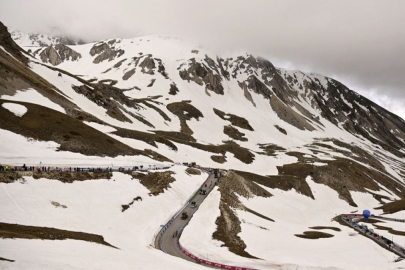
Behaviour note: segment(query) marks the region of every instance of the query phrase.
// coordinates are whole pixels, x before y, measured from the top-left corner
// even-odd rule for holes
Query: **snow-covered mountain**
[[[405,121],[335,80],[324,76],[277,68],[270,61],[247,53],[240,55],[217,55],[205,49],[174,38],[158,36],[147,36],[128,39],[112,39],[80,45],[62,44],[53,41],[43,46],[42,41],[26,45],[18,35],[11,36],[4,26],[0,24],[0,135],[5,144],[0,155],[0,164],[38,164],[92,166],[166,165],[176,162],[196,162],[202,166],[223,168],[228,170],[187,227],[180,242],[194,253],[220,261],[263,269],[395,269],[405,263],[386,263],[394,257],[390,252],[378,247],[332,220],[338,214],[380,207],[375,213],[398,217],[404,209],[405,143]],[[90,197],[98,214],[88,218],[84,224],[66,224],[57,212],[50,214],[58,221],[42,220],[42,213],[34,213],[38,207],[52,207],[44,202],[56,197],[70,201],[75,195],[70,187],[44,193],[33,179],[28,178],[28,184],[22,188],[16,182],[2,185],[13,195],[2,204],[0,213],[9,213],[1,222],[41,226],[57,226],[68,230],[91,231],[91,225],[104,215],[114,216],[114,207],[97,206],[98,194],[89,195],[89,187],[75,182],[74,187]],[[149,252],[145,239],[152,239],[150,226],[160,226],[145,222],[138,226],[141,231],[146,226],[145,235],[131,236],[142,238],[139,245],[126,243],[119,235],[129,231],[133,218],[117,218],[97,227],[97,233],[106,236],[107,228],[111,229],[110,244],[122,250],[103,250],[95,268],[109,269],[114,260],[126,261],[119,269],[130,269],[133,262],[127,253],[136,252],[150,261],[164,256],[173,269],[190,269],[203,267],[169,259],[158,251]],[[93,181],[95,188],[102,190],[103,196],[119,207],[131,197],[122,185]],[[198,184],[194,184],[185,191],[179,186],[172,187],[154,203],[166,204],[172,198],[175,203],[165,206],[171,214]],[[339,229],[328,231],[334,237],[314,240],[296,237],[312,227],[331,227]],[[48,262],[44,257],[20,260],[40,268],[47,263],[63,269],[64,259],[57,259],[67,247],[58,245],[57,257]],[[24,192],[27,199],[19,205],[28,205],[41,196],[44,204],[33,206],[17,216],[11,211],[19,192]],[[21,248],[26,252],[36,248],[36,244],[24,245],[31,240],[4,240],[10,257]],[[146,215],[135,203],[125,215]],[[70,269],[79,269],[81,255],[75,254]],[[188,185],[180,168],[176,168],[179,184]],[[155,209],[159,216],[154,222],[164,223],[168,217]],[[99,251],[92,251],[78,244],[93,260]],[[117,182],[129,181],[124,174],[113,174]],[[56,247],[50,244],[40,250],[46,253]],[[73,208],[67,215],[75,216],[80,210]],[[41,180],[39,184],[48,189],[47,180]],[[152,200],[141,203],[150,208]],[[133,186],[134,195],[142,188]],[[396,234],[400,241],[405,240],[404,235]],[[125,199],[115,200],[123,192]],[[165,263],[156,262],[156,270]],[[401,205],[391,211],[393,205]]]
[[[67,45],[76,45],[85,43],[81,40],[78,40],[63,36],[51,36],[46,34],[40,33],[29,33],[17,30],[9,30],[10,33],[13,39],[19,46],[30,47],[47,47],[52,45],[56,45],[61,43]]]

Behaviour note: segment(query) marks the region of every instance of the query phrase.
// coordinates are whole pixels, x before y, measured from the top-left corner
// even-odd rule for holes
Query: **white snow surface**
[[[361,211],[372,205],[378,206],[378,202],[369,194],[356,192],[352,193],[353,199],[359,207],[355,208],[338,198],[338,193],[324,185],[314,183],[309,176],[306,180],[310,186],[315,198],[313,199],[298,193],[294,190],[286,191],[261,186],[275,196],[269,198],[257,197],[248,199],[239,197],[242,203],[247,207],[274,220],[274,223],[244,211],[235,210],[241,222],[242,231],[238,234],[247,246],[246,251],[263,260],[256,260],[240,257],[228,251],[227,247],[221,247],[221,242],[212,239],[212,235],[216,230],[215,220],[219,215],[218,204],[219,206],[220,195],[218,191],[213,191],[202,205],[185,230],[181,239],[181,244],[190,252],[198,256],[220,262],[259,269],[279,269],[280,264],[285,269],[376,269],[397,269],[405,266],[405,262],[393,263],[394,255],[357,233],[352,229],[341,225],[331,219],[340,214],[347,213],[357,210]],[[317,240],[297,238],[294,234],[301,234],[305,231],[317,231],[309,228],[316,226],[327,226],[339,228],[341,231],[328,230],[318,230],[335,236]],[[391,222],[388,227],[404,229],[404,225]],[[382,214],[381,210],[373,210],[374,215]],[[379,231],[382,235],[391,236],[385,231]],[[402,241],[404,237],[398,237],[397,240]]]
[[[5,95],[1,95],[0,98],[1,99],[31,103],[43,106],[60,112],[65,113],[65,110],[59,105],[54,103],[33,89],[27,89],[23,90],[17,90],[17,91],[14,96]]]
[[[4,108],[15,114],[17,116],[21,117],[29,110],[24,106],[19,104],[11,103],[3,103],[2,106]]]
[[[203,267],[163,253],[151,246],[155,234],[160,229],[159,225],[165,223],[185,203],[188,198],[207,178],[207,174],[197,175],[186,175],[184,166],[176,166],[171,169],[175,174],[176,181],[170,184],[170,188],[157,196],[148,196],[149,192],[137,179],[131,180],[131,176],[115,172],[110,180],[104,179],[97,180],[79,181],[67,184],[55,180],[41,179],[35,180],[30,177],[25,177],[24,181],[10,184],[0,183],[0,210],[1,222],[46,227],[97,234],[102,235],[105,241],[118,248],[116,249],[98,244],[75,240],[63,240],[59,241],[43,240],[4,239],[0,241],[1,256],[7,258],[15,260],[14,264],[0,260],[0,269],[127,269],[167,269],[169,264],[171,269],[205,269]],[[137,201],[123,213],[120,205],[129,203],[137,196],[141,197],[143,201]],[[53,206],[52,201],[67,205],[66,209]]]

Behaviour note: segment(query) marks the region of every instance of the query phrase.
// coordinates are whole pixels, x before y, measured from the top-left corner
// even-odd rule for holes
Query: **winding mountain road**
[[[183,259],[190,261],[196,262],[196,261],[184,254],[181,250],[179,246],[179,239],[181,235],[182,229],[187,225],[190,220],[192,216],[198,209],[200,205],[215,186],[217,180],[212,173],[191,198],[186,204],[165,226],[159,233],[155,240],[155,247],[162,250],[164,252]],[[183,212],[187,212],[188,216],[185,220],[181,219]],[[206,190],[207,194],[205,195],[199,194],[200,189]],[[191,207],[191,202],[196,202],[196,207],[194,208]],[[176,232],[177,230],[177,236],[173,237]]]

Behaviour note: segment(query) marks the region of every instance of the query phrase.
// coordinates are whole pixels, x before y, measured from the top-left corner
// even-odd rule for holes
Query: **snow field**
[[[188,198],[206,179],[207,174],[187,176],[184,166],[174,166],[171,170],[175,172],[176,181],[170,184],[171,188],[157,196],[148,196],[149,191],[137,179],[131,180],[131,176],[120,173],[113,173],[113,177],[109,180],[90,180],[68,184],[53,180],[43,179],[35,180],[30,177],[25,177],[26,183],[17,182],[10,184],[1,183],[0,194],[0,210],[1,222],[37,226],[52,227],[74,231],[79,231],[102,235],[106,241],[120,249],[112,248],[97,244],[73,240],[54,241],[40,240],[4,239],[0,241],[0,248],[4,257],[16,260],[10,267],[22,268],[31,265],[30,269],[41,269],[46,268],[63,269],[167,269],[167,264],[176,269],[202,269],[202,267],[165,254],[152,247],[154,235],[160,229],[158,225],[163,224],[175,214]],[[135,201],[133,205],[123,213],[120,205],[129,203],[137,196],[141,197],[143,201]],[[52,205],[51,200],[67,206],[66,210]],[[0,261],[0,268],[8,266],[7,262]]]

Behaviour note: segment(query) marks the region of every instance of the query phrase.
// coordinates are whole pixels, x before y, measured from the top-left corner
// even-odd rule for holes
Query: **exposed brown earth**
[[[401,200],[399,200],[387,203],[379,207],[375,208],[376,209],[382,209],[384,212],[384,214],[392,214],[400,211],[405,210],[405,200],[403,199]]]
[[[289,124],[294,126],[299,129],[303,130],[307,130],[312,131],[316,129],[310,124],[306,118],[299,114],[295,111],[289,106],[282,102],[278,97],[274,96],[270,99],[270,102],[271,106],[276,113],[280,118],[281,119]]]
[[[273,220],[252,210],[247,208],[241,203],[236,195],[237,194],[246,198],[251,198],[255,196],[269,197],[273,195],[253,182],[242,177],[232,171],[228,171],[219,181],[219,190],[221,194],[220,207],[220,211],[221,215],[216,219],[217,229],[213,234],[213,238],[218,240],[224,242],[224,246],[228,247],[230,251],[238,255],[250,258],[257,258],[245,251],[246,245],[242,239],[238,235],[241,231],[240,221],[236,214],[234,209],[238,209],[247,211],[269,221],[273,221]]]
[[[178,150],[176,146],[169,140],[164,137],[165,136],[161,136],[151,133],[143,132],[141,131],[124,129],[120,128],[115,128],[118,130],[111,133],[115,134],[121,137],[134,139],[138,140],[143,141],[157,148],[158,147],[157,143],[165,144],[167,146],[173,150],[176,151]]]
[[[273,189],[277,188],[286,191],[293,189],[299,193],[307,196],[311,198],[314,198],[312,191],[307,183],[304,179],[293,176],[285,176],[281,175],[275,176],[263,176],[255,174],[248,172],[239,171],[235,171],[235,173],[248,180],[265,186]]]
[[[405,232],[403,231],[399,231],[388,227],[382,226],[375,224],[372,225],[377,229],[381,230],[385,230],[389,232],[390,234],[394,235],[398,235],[405,236]]]
[[[176,179],[171,175],[175,174],[174,172],[170,171],[166,171],[164,172],[149,172],[144,174],[142,173],[133,172],[132,176],[137,179],[139,179],[141,184],[145,186],[150,191],[150,195],[156,196],[162,193],[166,190],[171,187],[169,183],[173,183]]]
[[[330,238],[334,236],[334,235],[322,232],[314,231],[306,231],[302,233],[304,234],[295,234],[296,237],[307,239],[315,239],[326,238]]]
[[[222,156],[220,156],[212,155],[211,158],[213,161],[218,163],[222,164],[226,162],[226,157]]]
[[[188,82],[192,81],[201,86],[205,85],[205,89],[213,92],[217,94],[224,95],[224,89],[221,82],[222,80],[221,76],[217,72],[217,74],[209,67],[214,62],[215,67],[216,63],[211,59],[206,56],[206,60],[207,64],[198,62],[194,59],[196,58],[189,59],[187,64],[185,63],[178,68],[180,69],[179,74],[183,80],[187,80]],[[188,68],[181,69],[183,65],[188,65]]]
[[[193,168],[187,168],[186,171],[188,174],[195,175],[201,175],[201,171],[197,169]]]
[[[0,238],[9,238],[16,239],[14,238],[25,239],[30,239],[53,240],[64,240],[69,239],[74,240],[78,240],[96,243],[115,248],[117,248],[108,243],[104,240],[103,236],[89,233],[71,231],[45,227],[30,226],[15,224],[4,223],[0,222]]]
[[[282,128],[277,125],[274,126],[279,130],[279,131],[285,135],[287,135],[287,131],[286,130]]]
[[[282,151],[286,151],[286,149],[277,145],[273,144],[259,144],[259,148],[262,149],[263,149],[263,154],[267,155],[268,156],[277,156],[277,154],[275,153]]]
[[[252,127],[251,127],[249,123],[245,118],[237,116],[232,114],[228,114],[220,110],[214,108],[214,110],[215,114],[219,116],[221,119],[225,120],[230,121],[232,125],[251,131],[254,131]]]
[[[336,227],[324,226],[315,226],[313,227],[309,227],[309,229],[320,230],[328,230],[341,231],[341,229]]]
[[[230,138],[241,141],[247,141],[249,140],[245,137],[245,134],[241,132],[237,129],[231,126],[224,126],[224,134],[228,135]]]
[[[196,108],[190,104],[192,102],[190,101],[183,101],[179,102],[171,103],[167,105],[167,109],[179,118],[181,126],[181,132],[187,135],[192,135],[193,131],[191,130],[187,124],[187,121],[191,120],[193,118],[197,120],[201,117],[204,117],[202,113]]]
[[[34,172],[33,177],[35,179],[39,179],[43,178],[52,180],[56,180],[60,181],[64,183],[72,183],[76,181],[85,181],[92,180],[107,179],[111,179],[112,175],[112,173],[108,172]],[[74,170],[74,168],[71,169]]]
[[[122,206],[122,212],[124,212],[128,209],[129,209],[130,206],[136,201],[142,201],[142,198],[139,196],[138,196],[132,200],[129,204],[123,205]]]
[[[185,134],[181,132],[169,131],[152,131],[158,135],[160,135],[166,137],[166,138],[175,140],[177,142],[181,141],[188,142],[196,142],[196,140],[190,135]]]
[[[0,43],[3,48],[7,51],[15,58],[25,65],[27,65],[29,61],[29,59],[22,54],[23,53],[20,52],[25,51],[15,43],[12,38],[10,33],[9,33],[7,28],[1,21],[0,24]]]
[[[11,262],[15,262],[15,260],[12,260],[0,257],[0,261],[6,261]]]
[[[79,153],[86,155],[107,156],[130,155],[143,155],[148,156],[152,155],[156,159],[162,161],[168,161],[170,160],[157,153],[149,151],[143,151],[134,149],[87,125],[80,121],[62,113],[37,105],[28,103],[0,100],[0,105],[6,102],[19,104],[24,106],[29,110],[22,117],[18,117],[11,112],[0,106],[0,128],[8,130],[26,137],[42,141],[54,141],[60,144],[58,149],[62,151],[69,151]]]
[[[19,173],[10,171],[4,171],[0,172],[0,183],[12,183],[21,179],[23,179]]]
[[[174,83],[170,84],[169,94],[172,95],[176,95],[179,90],[176,85],[177,84]]]

